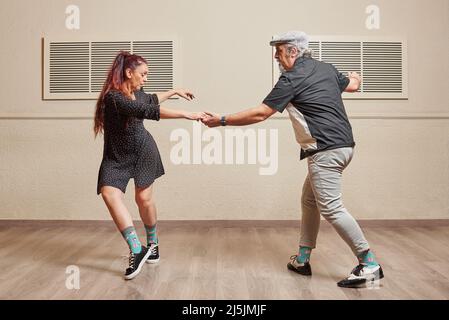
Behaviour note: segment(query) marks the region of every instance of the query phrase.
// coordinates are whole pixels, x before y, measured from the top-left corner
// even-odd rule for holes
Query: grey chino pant
[[[300,246],[304,246],[315,248],[320,224],[320,214],[333,226],[344,241],[348,244],[355,255],[357,255],[369,249],[369,245],[360,227],[344,206],[342,201],[341,188],[342,172],[349,164],[352,159],[354,149],[349,147],[319,152],[307,158],[308,164],[308,175],[304,183],[301,202],[302,208],[302,216],[300,234]]]

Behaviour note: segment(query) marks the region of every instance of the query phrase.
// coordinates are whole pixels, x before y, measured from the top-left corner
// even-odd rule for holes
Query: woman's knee
[[[142,208],[147,208],[155,205],[153,197],[151,193],[144,193],[146,194],[139,193],[141,194],[136,194],[135,200],[137,205]]]
[[[152,185],[144,189],[142,189],[136,188],[135,198],[136,204],[140,207],[149,207],[154,205],[153,192],[153,185]]]
[[[108,203],[110,203],[114,201],[119,200],[122,198],[122,193],[120,190],[113,188],[107,187],[103,187],[101,190],[101,195],[104,201]]]
[[[152,208],[155,207],[155,201],[154,203],[153,199],[143,199],[136,202],[139,208],[144,209]]]

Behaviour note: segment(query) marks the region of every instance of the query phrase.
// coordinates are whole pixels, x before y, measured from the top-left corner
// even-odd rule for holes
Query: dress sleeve
[[[139,101],[130,99],[126,97],[120,92],[115,90],[111,90],[105,95],[104,100],[105,105],[108,106],[109,105],[117,110],[118,113],[123,115],[130,116],[142,119],[160,120],[160,108],[158,99],[156,95],[150,94],[145,94],[144,99]]]

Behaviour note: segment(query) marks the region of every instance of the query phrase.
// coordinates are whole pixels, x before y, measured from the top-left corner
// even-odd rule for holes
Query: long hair
[[[104,109],[105,111],[104,99],[105,95],[111,90],[115,89],[123,92],[124,88],[123,87],[125,80],[126,82],[125,72],[128,68],[133,72],[140,64],[148,64],[146,60],[142,57],[125,51],[120,51],[115,58],[108,73],[101,92],[97,100],[94,121],[94,130],[95,138],[99,133],[103,133],[104,125]]]

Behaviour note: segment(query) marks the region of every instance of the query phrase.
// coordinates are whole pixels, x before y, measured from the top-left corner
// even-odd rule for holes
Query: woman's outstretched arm
[[[172,109],[160,106],[160,115],[161,119],[173,119],[182,118],[192,120],[200,120],[207,115],[202,112],[191,112],[183,110]],[[195,98],[193,94],[190,90],[180,89],[173,89],[168,91],[160,93],[156,93],[158,99],[160,104],[161,103],[166,100],[175,95],[177,95],[189,101],[191,101]]]
[[[171,109],[160,106],[160,118],[163,119],[173,119],[182,118],[192,120],[200,120],[207,116],[206,115],[206,114],[202,112],[191,112],[183,110]]]
[[[171,97],[175,95],[177,95],[189,101],[193,100],[195,98],[193,94],[193,93],[188,90],[182,89],[174,89],[164,92],[156,93],[156,94],[158,97],[159,103],[161,103],[165,101]]]

